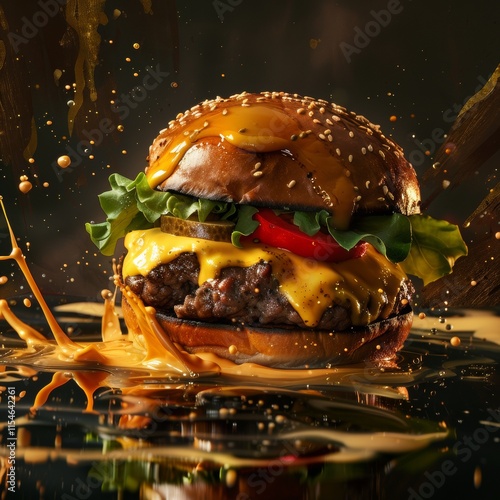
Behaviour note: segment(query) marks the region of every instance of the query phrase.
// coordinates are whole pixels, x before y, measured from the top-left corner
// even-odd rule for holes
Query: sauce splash
[[[102,344],[98,343],[83,344],[72,341],[61,328],[48,305],[31,273],[21,249],[18,245],[7,215],[3,201],[0,197],[0,203],[7,223],[12,249],[8,256],[0,256],[0,260],[12,259],[18,264],[42,310],[56,343],[58,355],[69,362],[79,362],[101,366],[114,366],[123,364],[123,353],[130,346],[136,346],[135,356],[125,356],[133,359],[135,364],[171,370],[183,376],[195,377],[202,373],[219,372],[219,367],[214,363],[208,362],[178,349],[162,331],[156,320],[153,312],[148,310],[136,296],[122,284],[117,274],[115,274],[115,284],[126,294],[140,322],[141,335],[131,334],[123,335],[114,308],[116,292],[103,291],[104,307],[102,326]],[[27,344],[30,347],[45,347],[51,343],[46,338],[29,325],[22,321],[13,314],[6,300],[0,298],[0,318],[4,318]]]

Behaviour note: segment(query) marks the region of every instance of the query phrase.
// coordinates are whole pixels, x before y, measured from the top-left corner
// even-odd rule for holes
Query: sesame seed
[[[332,119],[337,122],[341,121],[341,118],[340,117],[336,115],[332,115]]]
[[[329,141],[332,142],[333,142],[333,137],[331,134],[327,136]]]
[[[379,150],[379,153],[382,158],[385,159],[385,153],[381,150]]]
[[[303,114],[305,113],[305,109],[303,108],[298,108],[297,111],[298,114]]]
[[[331,130],[330,129],[326,129],[324,132],[325,135],[329,135],[331,134]]]
[[[353,138],[354,137],[354,133],[351,131],[349,131],[349,137]]]
[[[333,122],[328,118],[327,117],[326,122],[328,125],[333,125]]]
[[[288,188],[293,188],[295,186],[296,182],[295,180],[291,180],[287,185]]]
[[[385,197],[386,196],[388,192],[388,188],[385,184],[384,186],[383,184],[382,189]]]
[[[368,150],[368,151],[372,152],[373,151],[373,147],[370,143],[367,148]]]
[[[325,140],[326,138],[326,136],[325,135],[320,133],[318,136],[321,140]]]
[[[205,128],[209,126],[209,122],[207,121],[205,121],[203,125],[204,129]]]
[[[388,197],[392,200],[394,200],[395,196],[394,198],[394,195],[390,192],[387,193]]]
[[[376,199],[379,201],[383,201],[382,202],[386,201],[384,197],[380,197]]]
[[[228,111],[226,107],[225,109],[222,110],[222,115],[225,115],[223,116],[227,115]]]
[[[256,164],[255,162],[254,169],[257,170],[262,166],[262,163],[261,162],[257,162]]]
[[[367,181],[366,181],[365,185],[368,190],[370,186],[370,180],[369,180]]]
[[[362,154],[365,155],[367,151],[365,147],[362,147],[361,150]]]
[[[304,132],[300,132],[299,137],[299,138],[303,138],[307,136],[309,134],[305,134],[307,133],[303,131]]]
[[[259,170],[256,171],[252,173],[254,174],[251,174],[255,177],[259,177],[263,175],[263,172]]]
[[[359,202],[362,198],[361,194],[360,196],[359,194],[355,199],[355,201]]]
[[[308,117],[312,117],[314,114],[314,112],[313,111],[309,111],[308,115],[310,116]]]
[[[336,148],[336,154],[339,156],[341,156],[341,150],[338,148]]]
[[[346,169],[345,168],[345,173],[346,177],[350,177],[351,173],[350,170]]]
[[[320,107],[319,111],[322,115],[323,114],[325,113],[325,109],[324,107]]]
[[[246,128],[242,128],[237,131],[241,134],[245,133],[247,130]]]
[[[348,157],[348,161],[351,162],[353,161],[353,155],[349,155]]]
[[[321,124],[321,121],[315,118],[314,120],[313,118],[313,123],[317,124]]]
[[[294,134],[290,136],[290,140],[292,141],[296,141],[298,137],[296,134]]]

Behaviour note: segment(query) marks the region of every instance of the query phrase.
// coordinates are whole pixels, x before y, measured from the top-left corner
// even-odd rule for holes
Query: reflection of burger
[[[122,265],[123,281],[146,305],[154,307],[157,318],[170,338],[190,352],[211,351],[237,362],[251,361],[277,367],[322,367],[333,364],[390,358],[400,348],[411,327],[412,314],[409,302],[413,288],[405,273],[417,274],[427,283],[450,271],[455,259],[467,251],[456,226],[419,214],[420,190],[413,167],[404,159],[402,150],[369,121],[326,101],[282,93],[243,94],[204,102],[177,116],[150,146],[149,166],[132,181],[115,173],[110,180],[113,189],[99,196],[108,218],[105,223],[86,225],[93,239],[105,255],[113,255],[117,239],[125,236],[126,255]],[[123,312],[129,330],[138,328],[134,312],[124,298]]]

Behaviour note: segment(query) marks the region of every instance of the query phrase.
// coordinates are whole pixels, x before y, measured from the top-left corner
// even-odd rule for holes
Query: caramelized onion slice
[[[167,215],[161,215],[161,231],[178,236],[182,236],[218,241],[231,242],[231,234],[234,229],[235,224],[229,221],[223,220],[201,222],[193,220],[187,220]]]

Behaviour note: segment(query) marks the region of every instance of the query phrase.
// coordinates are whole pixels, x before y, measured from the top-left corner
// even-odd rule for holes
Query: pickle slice
[[[167,215],[162,215],[160,228],[163,232],[175,235],[216,241],[227,242],[231,242],[231,234],[234,230],[235,224],[229,221],[224,220],[200,222],[193,220],[187,220]]]

